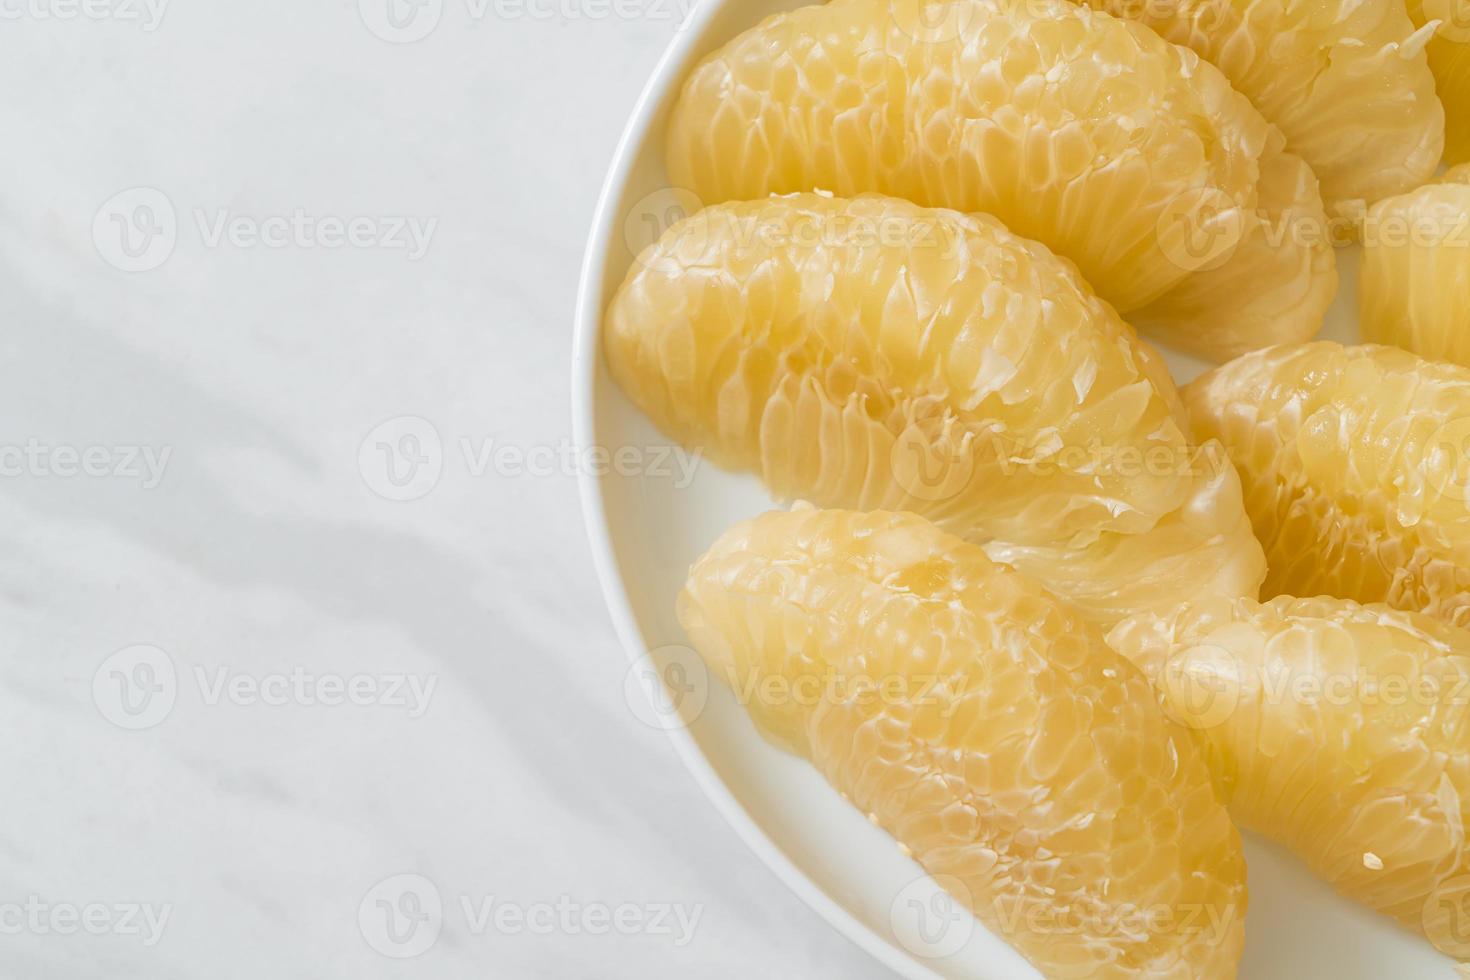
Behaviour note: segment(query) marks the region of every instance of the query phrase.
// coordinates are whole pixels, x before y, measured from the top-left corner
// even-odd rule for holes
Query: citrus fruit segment
[[[1256,211],[1220,224],[1196,220],[1187,232],[1194,254],[1208,255],[1212,249],[1220,250],[1227,260],[1206,263],[1160,298],[1129,314],[1130,322],[1141,329],[1166,337],[1171,345],[1206,358],[1225,359],[1268,345],[1306,342],[1318,332],[1321,316],[1299,316],[1300,310],[1326,311],[1336,294],[1338,285],[1333,236],[1318,204],[1317,178],[1300,157],[1270,149],[1263,157]],[[1188,330],[1173,329],[1187,323]]]
[[[1445,117],[1423,47],[1429,34],[1417,34],[1401,0],[1329,0],[1305,4],[1289,0],[1088,0],[1092,6],[1148,25],[1169,41],[1189,47],[1221,70],[1285,136],[1290,150],[1306,160],[1321,181],[1323,196],[1330,205],[1355,201],[1368,203],[1417,187],[1438,168],[1443,147]]]
[[[640,256],[608,308],[603,343],[612,376],[664,432],[723,467],[756,472],[779,500],[806,499],[825,506],[914,511],[976,541],[1005,541],[1018,547],[1013,559],[1039,576],[1046,561],[1091,561],[1095,582],[1058,570],[1055,587],[1077,582],[1076,598],[1103,619],[1116,607],[1208,593],[1255,594],[1265,567],[1259,546],[1245,528],[1236,475],[1226,466],[1221,477],[1198,461],[1175,388],[1160,360],[1067,264],[1039,245],[1010,234],[994,218],[919,207],[905,201],[871,196],[848,201],[809,194],[711,207],[674,226]],[[1135,565],[1168,550],[1195,573],[1165,593],[1141,589]],[[1103,559],[1114,553],[1132,556],[1109,575]]]
[[[1239,277],[1276,277],[1278,266],[1299,275],[1318,274],[1297,235],[1273,236],[1263,247],[1235,250],[1215,229],[1249,226],[1260,204],[1265,155],[1278,149],[1279,135],[1218,70],[1142,26],[1062,0],[837,0],[771,17],[706,58],[688,77],[672,113],[666,146],[670,180],[708,204],[820,189],[844,196],[879,191],[924,205],[995,214],[1014,232],[1042,242],[1074,262],[1102,296],[1126,314],[1157,299],[1203,267],[1240,264]],[[1308,336],[1320,326],[1326,307],[1312,288],[1300,287],[1304,302],[1281,309],[1255,346]],[[1164,338],[1205,350],[1188,316],[1152,322]],[[1222,319],[1248,307],[1249,296],[1221,290],[1210,297]],[[1303,184],[1294,208],[1327,223],[1315,185]],[[1192,246],[1202,236],[1213,244],[1202,256]]]
[[[1288,845],[1340,891],[1424,934],[1445,954],[1470,959],[1470,844],[1470,633],[1425,615],[1330,598],[1304,599],[1281,597],[1262,605],[1250,600],[1206,600],[1162,617],[1145,615],[1123,623],[1110,633],[1108,641],[1149,675],[1169,716],[1195,731],[1236,822]]]
[[[1245,492],[1245,505],[1270,564],[1263,595],[1333,595],[1433,614],[1463,627],[1470,619],[1470,369],[1427,361],[1398,349],[1374,345],[1352,347],[1322,342],[1251,353],[1200,378],[1184,390],[1197,437],[1221,440],[1240,473]]]
[[[1463,165],[1448,172],[1436,182],[1406,194],[1384,200],[1370,210],[1364,233],[1364,248],[1359,277],[1360,319],[1364,340],[1397,345],[1428,358],[1470,365],[1470,165]]]
[[[725,678],[766,736],[810,760],[834,787],[894,837],[977,918],[1050,977],[1233,977],[1241,946],[1247,892],[1239,841],[1189,733],[1167,722],[1141,672],[1105,646],[1101,633],[1039,586],[914,515],[807,510],[771,513],[731,529],[694,565],[678,605],[679,620],[715,675]]]
[[[1429,66],[1435,78],[1438,94],[1444,106],[1446,120],[1445,161],[1452,164],[1470,161],[1470,0],[1406,0],[1409,14],[1416,26],[1423,27],[1431,21],[1435,22],[1433,37],[1429,40],[1426,51]]]

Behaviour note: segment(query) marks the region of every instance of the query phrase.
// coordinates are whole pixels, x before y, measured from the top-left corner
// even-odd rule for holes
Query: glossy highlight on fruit
[[[1350,347],[1321,342],[1251,353],[1196,380],[1183,391],[1197,438],[1221,440],[1240,474],[1248,513],[1270,564],[1263,595],[1331,595],[1428,613],[1464,627],[1470,621],[1470,369],[1425,360],[1395,348],[1373,345]]]
[[[1339,599],[1281,597],[1264,604],[1242,599],[1191,603],[1171,615],[1138,617],[1115,628],[1108,641],[1149,675],[1170,718],[1194,730],[1236,822],[1286,844],[1338,890],[1422,933],[1447,955],[1470,959],[1470,723],[1470,634],[1432,617]]]
[[[1329,0],[1307,3],[1296,0],[1087,0],[1094,7],[1147,25],[1168,40],[1190,48],[1220,69],[1286,137],[1288,149],[1305,160],[1321,181],[1322,195],[1330,205],[1371,202],[1413,189],[1430,177],[1439,164],[1444,143],[1445,113],[1438,98],[1424,47],[1432,31],[1418,31],[1400,0]]]
[[[1238,480],[1221,453],[1193,447],[1176,390],[1162,362],[1065,262],[987,217],[926,208],[874,195],[849,201],[809,194],[710,207],[674,226],[640,256],[607,310],[603,344],[612,377],[661,430],[720,466],[757,473],[779,500],[807,499],[824,506],[914,511],[976,541],[1082,604],[1099,620],[1201,594],[1256,595],[1265,565],[1240,503]]]
[[[1365,226],[1364,249],[1359,275],[1360,322],[1364,340],[1400,346],[1427,358],[1470,365],[1470,163],[1451,170],[1435,182],[1407,194],[1385,200],[1370,210]]]
[[[1283,139],[1217,69],[1144,27],[1064,0],[834,0],[770,18],[711,55],[692,71],[673,110],[666,146],[670,180],[707,204],[819,189],[847,197],[864,192],[891,194],[923,205],[994,214],[1016,233],[1042,242],[1077,264],[1088,281],[1124,314],[1159,302],[1147,323],[1171,344],[1209,357],[1222,358],[1248,347],[1307,339],[1320,327],[1336,276],[1319,192],[1283,150]],[[1239,248],[1260,221],[1286,209],[1308,216],[1308,232],[1285,229]],[[1217,344],[1217,326],[1199,328],[1188,310],[1210,306],[1221,325],[1236,312],[1246,313],[1229,348]],[[1201,270],[1222,276],[1227,288],[1195,288],[1176,314],[1166,296]],[[1272,280],[1274,288],[1256,295],[1227,287],[1243,280]],[[1299,194],[1293,201],[1273,200],[1262,188],[1266,181]]]
[[[1433,20],[1436,25],[1426,50],[1429,65],[1435,77],[1438,94],[1444,106],[1446,119],[1445,162],[1455,164],[1470,161],[1470,0],[1407,0],[1408,12],[1416,26],[1423,27]]]
[[[1167,722],[1142,674],[1106,646],[1100,633],[1036,584],[914,515],[807,510],[770,513],[729,530],[694,566],[678,604],[679,620],[713,673],[727,681],[764,735],[812,762],[831,784],[890,834],[985,925],[1051,977],[1223,979],[1235,976],[1246,905],[1245,869],[1238,839],[1189,734]],[[812,688],[824,692],[817,698],[782,695]],[[1070,928],[1049,928],[1061,916]]]

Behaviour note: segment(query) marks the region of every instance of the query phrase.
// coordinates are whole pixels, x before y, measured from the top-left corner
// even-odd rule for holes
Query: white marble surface
[[[545,456],[569,443],[570,324],[578,261],[601,175],[637,91],[675,28],[681,0],[430,0],[394,35],[379,0],[172,0],[7,0],[0,4],[0,189],[0,350],[7,373],[0,389],[0,785],[0,976],[22,978],[320,978],[882,976],[754,860],[693,786],[662,735],[641,725],[623,700],[624,667],[588,561],[571,464]],[[391,485],[378,444],[432,436],[420,422],[379,423],[423,418],[442,442],[438,480]],[[418,896],[421,928],[390,933],[381,899],[409,912]]]

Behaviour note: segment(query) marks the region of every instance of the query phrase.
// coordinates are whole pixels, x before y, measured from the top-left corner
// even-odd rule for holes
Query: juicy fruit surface
[[[1396,345],[1429,358],[1470,365],[1470,164],[1451,169],[1434,183],[1379,203],[1369,212],[1360,271],[1360,319],[1364,340]]]
[[[695,564],[679,603],[679,618],[702,657],[737,691],[766,692],[742,699],[758,726],[778,743],[806,757],[856,806],[870,814],[988,926],[1051,977],[1233,977],[1241,946],[1246,894],[1240,844],[1188,734],[1166,722],[1142,674],[1107,648],[1100,634],[1037,585],[913,515],[804,510],[769,514],[731,529]],[[1154,928],[1139,931],[1106,927],[1129,908],[1155,911]],[[769,692],[795,691],[812,678],[821,679],[821,698],[783,698]],[[1049,923],[1061,914],[1079,928],[1037,928],[1037,913]]]
[[[725,467],[755,471],[779,499],[808,499],[825,506],[915,511],[977,541],[1009,543],[1004,557],[1083,603],[1100,619],[1194,593],[1255,594],[1265,565],[1240,505],[1238,480],[1221,457],[1193,449],[1174,386],[1161,362],[1080,279],[1072,266],[986,217],[926,209],[895,199],[868,197],[851,201],[798,195],[708,208],[674,227],[642,255],[609,306],[603,342],[612,376],[664,432]],[[1138,571],[1152,562],[1190,576],[1171,580],[1167,592]],[[1068,562],[1088,564],[1086,577],[1062,570]]]
[[[1427,180],[1439,164],[1444,142],[1445,117],[1423,47],[1428,35],[1418,35],[1401,0],[1329,0],[1307,4],[1290,0],[1089,0],[1092,6],[1148,25],[1168,40],[1188,47],[1219,68],[1286,137],[1289,150],[1305,159],[1319,179],[1328,205],[1357,201],[1370,203],[1411,189]]]
[[[1059,0],[837,0],[769,18],[710,56],[687,78],[667,135],[670,179],[708,203],[819,189],[846,196],[873,190],[927,205],[994,214],[1016,233],[1041,241],[1073,261],[1103,296],[1125,313],[1159,300],[1198,270],[1242,266],[1226,276],[1329,275],[1333,262],[1330,245],[1283,233],[1243,249],[1235,247],[1257,220],[1263,204],[1281,211],[1287,204],[1262,201],[1262,175],[1283,168],[1281,138],[1216,69],[1137,24]],[[1319,328],[1327,305],[1319,290],[1302,284],[1256,297],[1256,309],[1273,297],[1284,305],[1249,319],[1257,331],[1249,346],[1306,339]],[[1185,314],[1171,319],[1167,302],[1150,321],[1177,345],[1208,356],[1228,356]],[[1326,227],[1315,181],[1306,181],[1291,206]],[[1203,297],[1226,317],[1250,301],[1236,290],[1218,289]]]
[[[1446,121],[1445,162],[1456,164],[1470,161],[1470,0],[1408,0],[1407,7],[1413,22],[1421,27],[1432,19],[1441,22],[1427,46],[1428,63],[1435,77],[1438,94],[1445,108]]]
[[[1429,361],[1394,348],[1372,345],[1349,347],[1321,342],[1251,353],[1200,378],[1185,389],[1185,398],[1197,436],[1221,440],[1242,477],[1246,506],[1270,567],[1262,593],[1267,596],[1327,594],[1432,614],[1464,627],[1470,620],[1470,369]]]
[[[1111,632],[1108,642],[1150,675],[1170,717],[1195,730],[1235,820],[1290,846],[1337,889],[1427,935],[1443,953],[1470,958],[1470,845],[1470,633],[1427,616],[1342,600],[1281,598],[1261,605],[1250,600],[1214,600],[1190,605],[1169,616],[1132,619]]]

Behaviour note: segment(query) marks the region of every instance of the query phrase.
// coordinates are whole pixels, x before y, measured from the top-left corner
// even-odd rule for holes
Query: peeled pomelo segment
[[[1287,0],[1088,0],[1093,7],[1145,24],[1170,41],[1190,48],[1215,66],[1284,134],[1289,150],[1306,161],[1321,181],[1321,192],[1330,207],[1377,200],[1412,189],[1430,178],[1439,163],[1444,143],[1445,116],[1424,49],[1429,34],[1418,33],[1401,0],[1328,0],[1306,4]]]
[[[1213,251],[1217,256],[1157,300],[1130,314],[1130,323],[1161,335],[1173,346],[1203,357],[1217,359],[1234,357],[1268,344],[1301,343],[1313,337],[1321,326],[1321,313],[1331,304],[1338,286],[1334,249],[1337,225],[1326,220],[1318,201],[1316,176],[1300,158],[1285,152],[1271,152],[1263,159],[1257,211],[1209,223],[1195,215],[1188,218],[1176,248],[1205,260]]]
[[[1470,959],[1470,903],[1470,852],[1464,831],[1470,824],[1470,634],[1430,616],[1337,599],[1280,597],[1264,604],[1242,599],[1190,603],[1171,614],[1136,617],[1114,628],[1107,640],[1151,677],[1168,717],[1194,730],[1236,822],[1289,846],[1336,889],[1424,934],[1445,954]]]
[[[1427,62],[1435,78],[1437,91],[1445,110],[1446,125],[1444,158],[1447,163],[1456,164],[1470,161],[1470,0],[1407,0],[1408,12],[1415,25],[1424,28],[1432,21],[1432,35],[1426,47]]]
[[[1263,158],[1273,146],[1274,130],[1218,70],[1142,26],[1060,0],[835,0],[770,18],[709,56],[688,77],[673,112],[666,145],[670,180],[707,204],[819,189],[846,196],[872,191],[906,198],[919,204],[993,214],[1009,227],[1072,260],[1102,296],[1126,314],[1159,299],[1200,268],[1193,253],[1177,244],[1172,227],[1207,208],[1249,224],[1260,207]],[[1290,240],[1278,248],[1245,248],[1228,257],[1239,278],[1279,278],[1279,266],[1306,277],[1327,275]],[[1296,291],[1306,302],[1284,304],[1256,345],[1313,333],[1327,309],[1320,290],[1303,283]],[[1204,349],[1191,315],[1151,323],[1165,339]],[[1250,295],[1221,291],[1190,302],[1218,304],[1222,323],[1234,311],[1250,311]],[[1327,222],[1315,187],[1304,183],[1294,207]]]
[[[603,345],[613,377],[664,432],[721,466],[758,473],[778,499],[807,499],[823,506],[913,511],[971,539],[1032,549],[1027,565],[1038,576],[1042,560],[1090,562],[1089,580],[1057,570],[1054,588],[1077,584],[1076,599],[1101,619],[1138,598],[1136,566],[1148,558],[1153,533],[1173,553],[1205,548],[1206,557],[1175,563],[1196,573],[1173,583],[1177,593],[1144,595],[1154,602],[1179,594],[1255,594],[1265,567],[1258,544],[1245,529],[1234,472],[1200,475],[1176,390],[1161,361],[1067,263],[989,219],[873,196],[848,201],[811,194],[711,207],[674,226],[641,256],[609,306]],[[1125,553],[1133,557],[1109,575],[1103,559]]]
[[[714,674],[728,681],[762,733],[811,761],[837,790],[894,837],[990,930],[1016,948],[1048,977],[1235,977],[1246,905],[1245,869],[1238,840],[1188,734],[1167,722],[1142,674],[1106,647],[1101,633],[1035,583],[912,514],[803,510],[768,514],[729,530],[694,566],[678,604],[679,620]]]
[[[1270,565],[1262,595],[1332,595],[1432,614],[1464,627],[1470,620],[1470,369],[1426,360],[1389,346],[1316,343],[1265,350],[1244,356],[1196,380],[1183,391],[1197,437],[1223,442],[1243,481],[1245,505]]]
[[[1370,210],[1364,229],[1364,248],[1359,277],[1360,322],[1365,340],[1399,346],[1428,358],[1470,365],[1470,164],[1454,168],[1433,183],[1406,194],[1384,200]]]

